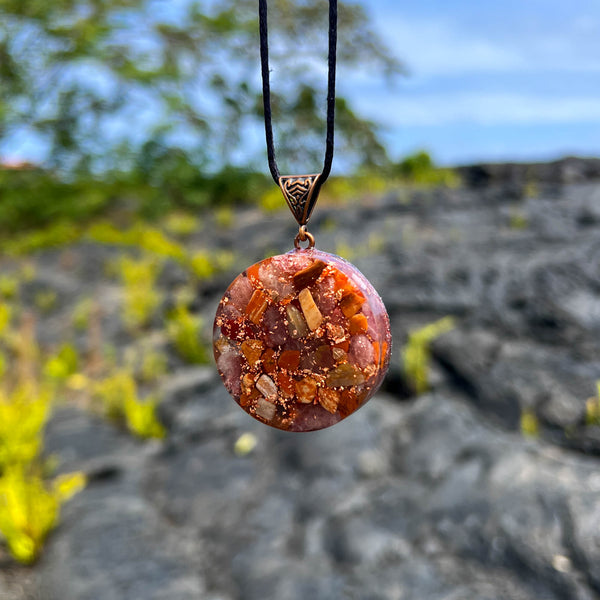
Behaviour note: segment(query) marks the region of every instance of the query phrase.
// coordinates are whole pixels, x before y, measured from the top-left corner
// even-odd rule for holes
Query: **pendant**
[[[278,429],[300,432],[318,430],[331,426],[353,413],[367,402],[379,388],[389,365],[391,342],[389,318],[382,300],[371,284],[358,269],[340,257],[316,250],[313,237],[302,225],[291,252],[265,259],[249,267],[232,282],[219,303],[214,324],[213,340],[216,363],[226,388],[240,407],[257,420]],[[308,220],[311,210],[298,201],[291,210],[302,213],[302,220]],[[286,200],[295,187],[284,182]],[[296,193],[309,197],[305,190],[295,186]],[[309,240],[309,248],[301,249],[300,241]]]

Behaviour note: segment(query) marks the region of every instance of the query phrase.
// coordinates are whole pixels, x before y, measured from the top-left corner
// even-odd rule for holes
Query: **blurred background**
[[[266,169],[256,2],[244,0],[0,0],[0,599],[358,599],[590,599],[600,597],[600,163],[600,6],[594,1],[481,4],[473,2],[340,2],[335,167],[310,225],[320,248],[352,260],[379,290],[389,310],[394,338],[393,364],[381,391],[365,408],[330,430],[302,435],[282,434],[253,421],[230,400],[212,364],[212,323],[217,302],[232,279],[254,261],[290,250],[296,227]],[[328,3],[314,0],[270,1],[272,92],[277,154],[282,173],[316,172],[323,163]]]

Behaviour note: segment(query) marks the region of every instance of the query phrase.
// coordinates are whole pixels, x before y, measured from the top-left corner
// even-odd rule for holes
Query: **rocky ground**
[[[391,372],[380,394],[360,411],[332,429],[308,434],[288,434],[265,428],[232,403],[211,367],[185,367],[175,362],[162,390],[161,418],[170,431],[166,442],[141,442],[88,413],[70,407],[58,410],[47,431],[47,451],[60,456],[62,470],[82,469],[90,475],[90,485],[64,508],[60,528],[52,535],[41,561],[32,569],[16,568],[5,558],[0,583],[1,600],[252,600],[256,599],[457,600],[589,600],[600,597],[600,427],[586,422],[586,402],[600,377],[600,189],[593,163],[566,161],[552,169],[492,171],[487,166],[462,171],[472,186],[458,190],[398,191],[347,206],[318,208],[312,227],[321,250],[332,251],[344,244],[354,254],[351,258],[380,291],[390,313],[395,343]],[[62,306],[46,322],[43,333],[50,341],[71,309],[70,298],[84,286],[110,307],[115,295],[96,268],[110,250],[83,243],[75,249],[81,268],[65,270],[60,251],[43,253],[37,260],[44,267],[38,277],[58,291]],[[211,245],[234,249],[243,258],[240,269],[272,250],[286,251],[294,234],[289,215],[265,216],[250,209],[242,211],[232,229],[203,231]],[[450,314],[457,326],[432,344],[431,392],[416,398],[401,371],[401,350],[409,331]],[[201,286],[196,307],[209,320],[233,272]],[[253,452],[239,457],[233,450],[236,440],[248,431],[259,440]],[[520,432],[522,413],[536,416],[540,437],[529,439]],[[180,277],[174,267],[160,281],[168,295]],[[107,325],[108,338],[118,344],[119,324]]]

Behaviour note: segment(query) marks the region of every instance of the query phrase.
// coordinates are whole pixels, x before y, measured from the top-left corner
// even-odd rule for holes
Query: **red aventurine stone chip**
[[[227,389],[242,408],[253,417],[276,428],[293,431],[309,431],[328,427],[356,411],[377,391],[388,368],[391,339],[388,316],[382,301],[367,279],[354,267],[339,257],[310,249],[294,251],[264,260],[250,267],[231,284],[218,307],[214,329],[214,350],[217,366]]]

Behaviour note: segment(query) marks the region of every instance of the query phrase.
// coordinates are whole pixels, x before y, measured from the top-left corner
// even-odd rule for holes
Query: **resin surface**
[[[264,260],[250,267],[233,281],[220,302],[214,324],[214,351],[218,369],[228,390],[240,406],[253,417],[276,428],[292,431],[311,431],[331,426],[360,408],[378,389],[388,368],[391,342],[389,319],[381,298],[365,277],[353,266],[339,257],[312,249],[300,249]]]

